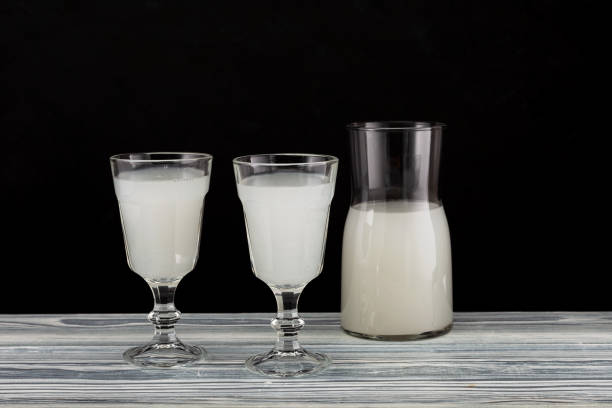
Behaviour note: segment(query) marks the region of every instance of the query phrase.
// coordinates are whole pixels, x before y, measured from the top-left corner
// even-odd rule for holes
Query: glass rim
[[[212,155],[207,153],[187,152],[165,152],[141,152],[123,153],[112,155],[110,158],[111,161],[115,161],[135,163],[162,163],[167,162],[171,163],[174,162],[195,161],[205,159],[213,159]],[[128,157],[132,155],[182,155],[193,156],[191,157],[183,157],[160,159],[133,159]]]
[[[325,154],[305,153],[263,153],[259,154],[252,154],[235,157],[232,161],[233,163],[238,165],[259,166],[277,167],[286,166],[302,166],[321,165],[337,163],[340,160],[334,156]],[[262,162],[251,162],[248,158],[261,157],[272,157],[274,156],[285,156],[308,157],[320,157],[322,160],[307,162],[306,161],[300,162],[274,163]]]
[[[355,122],[349,123],[346,127],[352,130],[425,130],[440,129],[447,126],[445,123],[434,121],[367,121],[363,122]]]

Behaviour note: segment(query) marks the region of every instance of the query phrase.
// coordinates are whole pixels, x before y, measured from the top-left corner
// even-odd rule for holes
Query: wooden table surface
[[[612,312],[513,313],[455,313],[455,327],[449,334],[433,339],[408,342],[380,342],[355,338],[341,332],[337,313],[304,314],[306,323],[301,342],[309,349],[328,353],[333,360],[332,366],[320,375],[295,379],[272,379],[255,375],[245,369],[243,363],[249,355],[269,349],[274,342],[274,331],[268,326],[272,314],[186,314],[178,325],[178,333],[183,340],[205,346],[210,359],[187,368],[163,369],[139,369],[124,362],[120,355],[126,348],[149,341],[151,328],[142,315],[0,315],[0,406],[97,406],[101,407],[146,406],[303,406],[426,405],[440,407],[464,405],[529,406],[567,405],[578,406],[612,406]]]

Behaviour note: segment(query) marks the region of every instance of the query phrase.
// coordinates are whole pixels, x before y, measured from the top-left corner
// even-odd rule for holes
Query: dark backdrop
[[[455,310],[612,309],[602,240],[593,234],[606,232],[599,194],[601,171],[598,167],[599,133],[608,130],[595,120],[601,75],[593,18],[598,13],[588,1],[567,7],[556,1],[510,2],[403,1],[301,2],[224,2],[144,0],[2,2],[0,28],[1,56],[0,77],[2,228],[3,300],[0,313],[39,312],[146,312],[152,299],[144,281],[127,268],[108,158],[113,153],[140,151],[203,151],[214,155],[211,189],[207,196],[200,261],[179,287],[176,303],[183,312],[272,311],[275,306],[271,292],[251,274],[241,208],[234,186],[231,159],[241,154],[269,152],[317,152],[341,157],[336,196],[332,206],[324,273],[308,286],[300,303],[303,311],[339,311],[341,236],[350,196],[346,123],[358,120],[436,120],[448,123],[443,146],[441,192],[452,232]]]

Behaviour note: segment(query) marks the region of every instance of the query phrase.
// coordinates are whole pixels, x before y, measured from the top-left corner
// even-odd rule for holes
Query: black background
[[[231,159],[237,155],[268,152],[312,152],[338,155],[341,168],[332,209],[324,272],[305,289],[301,311],[339,311],[341,234],[350,199],[346,123],[359,120],[439,120],[448,124],[443,147],[441,191],[452,234],[455,310],[611,310],[604,243],[606,202],[599,196],[607,166],[601,166],[599,135],[609,131],[597,117],[603,72],[593,18],[600,13],[587,1],[573,7],[556,2],[361,1],[343,2],[223,2],[144,0],[2,2],[0,27],[1,55],[0,77],[2,228],[2,313],[39,312],[145,312],[151,309],[151,295],[143,279],[128,270],[108,160],[110,154],[140,151],[204,151],[214,155],[211,188],[207,197],[200,259],[196,269],[182,280],[176,303],[183,312],[273,311],[275,306],[271,292],[251,274],[241,208],[234,186]]]

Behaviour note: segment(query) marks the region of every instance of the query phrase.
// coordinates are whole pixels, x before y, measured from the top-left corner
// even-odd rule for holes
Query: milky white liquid
[[[442,206],[425,202],[401,201],[362,203],[351,207],[345,224],[342,260],[342,328],[353,332],[370,335],[414,335],[445,328],[452,322],[452,288],[450,239],[446,217]]]
[[[204,198],[209,186],[209,176],[205,176],[202,170],[191,168],[149,168],[147,169],[122,172],[114,180],[115,189],[119,204],[129,265],[131,269],[146,279],[158,282],[167,282],[179,279],[192,270],[196,263],[198,255],[199,241]]]
[[[333,196],[334,186],[327,177],[313,174],[293,172],[277,172],[247,177],[238,184],[238,193],[243,205],[247,227],[252,265],[255,275],[272,287],[286,289],[302,287],[319,274],[321,270],[326,236],[329,208]]]

